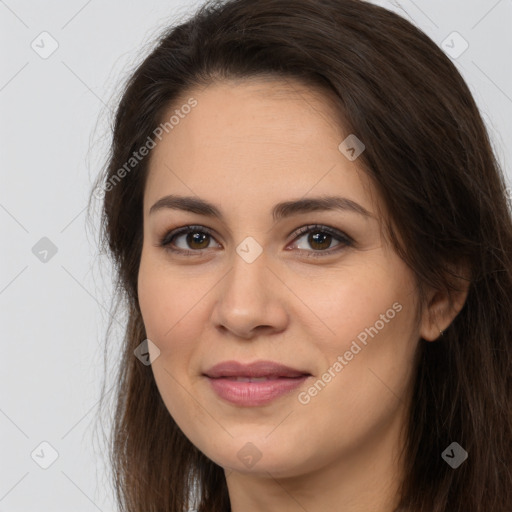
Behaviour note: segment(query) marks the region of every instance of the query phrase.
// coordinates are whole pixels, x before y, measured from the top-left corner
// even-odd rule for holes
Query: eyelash
[[[324,233],[330,235],[341,243],[333,248],[325,250],[310,250],[299,249],[300,252],[306,253],[307,257],[311,257],[316,258],[331,255],[347,247],[353,246],[354,242],[348,235],[336,229],[323,225],[316,224],[314,225],[309,225],[299,228],[293,241],[305,234],[314,233]],[[160,240],[158,245],[167,251],[185,256],[200,256],[202,251],[207,249],[188,250],[182,249],[176,249],[171,246],[171,242],[178,236],[191,233],[204,233],[214,238],[211,230],[202,226],[195,225],[191,225],[175,229],[166,233]]]

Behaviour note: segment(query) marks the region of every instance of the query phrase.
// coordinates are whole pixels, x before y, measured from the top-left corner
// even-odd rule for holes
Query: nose
[[[269,268],[267,259],[263,253],[253,262],[249,263],[235,253],[233,259],[233,265],[231,269],[215,289],[217,294],[211,317],[216,328],[237,338],[250,339],[263,334],[268,335],[285,330],[289,319],[286,304],[286,287],[275,276],[276,271]]]

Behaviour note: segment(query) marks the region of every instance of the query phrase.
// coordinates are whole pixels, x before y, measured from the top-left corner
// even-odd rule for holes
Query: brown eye
[[[336,229],[321,225],[313,225],[300,228],[297,232],[294,244],[300,253],[304,254],[308,257],[318,257],[331,255],[344,249],[353,246],[354,242],[349,236]],[[200,226],[186,226],[172,231],[166,234],[158,245],[171,252],[186,256],[199,256],[204,253],[204,250],[213,248],[211,241],[217,243],[217,247],[221,247],[207,228]],[[300,239],[305,239],[306,247],[300,247]],[[333,241],[338,242],[332,246]]]
[[[186,242],[191,249],[203,249],[208,247],[210,239],[210,235],[206,233],[200,232],[191,232],[186,234]],[[206,240],[206,245],[205,243]]]
[[[308,236],[308,242],[313,249],[317,249],[321,250],[324,249],[328,249],[331,243],[332,239],[332,235],[326,233],[320,232],[311,232]]]
[[[312,257],[320,257],[326,255],[330,255],[343,249],[352,246],[354,242],[349,236],[336,229],[321,225],[313,225],[304,227],[299,229],[294,244],[298,248],[300,252]],[[338,242],[334,245],[331,245],[333,241]],[[305,239],[305,242],[300,242],[301,239]],[[301,247],[302,243],[305,247]]]
[[[166,250],[187,255],[200,254],[202,250],[210,248],[210,244],[214,238],[205,228],[198,226],[185,226],[187,227],[177,229],[166,234],[160,242],[160,246],[164,247]]]

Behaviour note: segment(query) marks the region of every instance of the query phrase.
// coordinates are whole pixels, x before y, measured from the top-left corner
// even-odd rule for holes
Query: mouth
[[[291,377],[279,376],[274,376],[252,377],[245,377],[241,376],[235,377],[215,377],[217,379],[224,379],[236,382],[259,382],[272,381],[278,379],[295,379],[300,378],[300,376],[296,377]]]
[[[212,367],[203,374],[209,382],[211,387],[218,397],[232,404],[244,407],[252,407],[264,405],[284,395],[288,394],[302,384],[307,378],[312,377],[311,373],[270,361],[259,361],[248,364],[243,364],[236,361],[226,361]]]
[[[226,361],[213,366],[202,375],[215,379],[218,378],[243,379],[262,379],[271,380],[279,378],[297,378],[306,375],[311,375],[308,371],[304,371],[271,361],[257,361],[252,363],[246,364],[235,361]]]

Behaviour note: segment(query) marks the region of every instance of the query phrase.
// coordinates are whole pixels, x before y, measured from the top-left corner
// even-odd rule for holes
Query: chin
[[[204,451],[205,455],[218,465],[225,469],[245,474],[268,476],[269,474],[275,477],[294,477],[311,470],[311,464],[301,451],[299,446],[290,448],[276,446],[272,443],[259,442],[246,435],[244,439],[234,440],[228,445],[224,446],[222,453]]]

